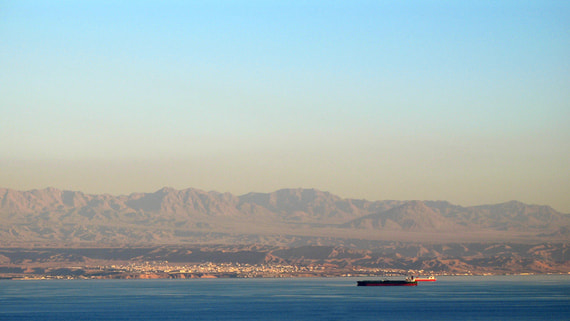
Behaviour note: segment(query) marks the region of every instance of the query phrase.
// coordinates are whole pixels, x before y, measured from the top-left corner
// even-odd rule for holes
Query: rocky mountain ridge
[[[344,198],[314,189],[284,189],[271,193],[251,193],[239,196],[228,193],[208,192],[192,188],[181,190],[163,188],[153,193],[135,193],[128,195],[114,196],[106,194],[92,195],[76,191],[64,191],[53,188],[25,191],[0,188],[0,240],[5,244],[17,244],[49,242],[56,244],[169,244],[215,242],[228,242],[279,243],[285,245],[309,239],[316,244],[333,244],[341,239],[438,241],[484,240],[490,237],[499,240],[533,239],[540,241],[568,241],[570,237],[570,216],[543,205],[530,205],[515,201],[498,204],[464,207],[444,201],[372,201]]]

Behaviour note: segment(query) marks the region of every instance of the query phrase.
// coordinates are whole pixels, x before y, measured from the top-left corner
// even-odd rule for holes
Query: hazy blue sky
[[[546,204],[570,214],[570,1],[46,1],[0,1],[0,186],[24,190],[50,186],[90,193],[127,194],[133,192],[152,192],[166,185],[179,189],[191,187],[240,194],[298,187],[315,188],[352,198],[383,199],[443,199],[462,206],[495,203],[516,199],[527,203]]]

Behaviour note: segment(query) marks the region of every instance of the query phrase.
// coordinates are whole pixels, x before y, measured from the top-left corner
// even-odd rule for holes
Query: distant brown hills
[[[228,243],[280,245],[316,245],[353,246],[378,241],[429,242],[433,243],[506,241],[515,242],[570,241],[570,215],[562,214],[545,205],[530,205],[515,201],[499,204],[464,207],[444,201],[372,201],[342,198],[327,192],[311,189],[284,189],[271,193],[251,193],[239,196],[212,191],[208,192],[192,188],[181,190],[164,188],[152,193],[136,193],[121,196],[84,194],[78,191],[64,191],[53,188],[25,191],[0,188],[0,241],[7,246],[50,244],[60,246],[167,244]]]
[[[312,276],[337,276],[346,273],[360,273],[361,268],[407,271],[426,271],[426,273],[458,274],[553,273],[568,273],[570,269],[570,245],[561,243],[523,244],[507,243],[494,244],[478,243],[420,244],[391,242],[381,242],[373,249],[349,249],[342,247],[322,246],[281,247],[253,245],[206,245],[100,248],[0,248],[0,280],[3,274],[12,273],[46,275],[46,268],[54,268],[61,274],[61,268],[99,266],[122,265],[126,262],[168,262],[173,265],[180,265],[188,263],[279,264],[301,266],[321,266],[320,273]]]

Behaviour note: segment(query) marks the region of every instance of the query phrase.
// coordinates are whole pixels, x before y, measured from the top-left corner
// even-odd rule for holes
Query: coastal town
[[[345,277],[378,276],[425,275],[435,274],[429,271],[370,268],[363,267],[353,268],[340,268],[330,265],[309,265],[305,266],[274,264],[209,263],[189,264],[172,264],[167,261],[153,261],[151,262],[142,262],[92,266],[59,267],[43,268],[36,267],[28,268],[0,268],[0,279],[26,280],[41,279],[47,280],[52,279],[187,279],[224,278],[282,278],[305,277]]]

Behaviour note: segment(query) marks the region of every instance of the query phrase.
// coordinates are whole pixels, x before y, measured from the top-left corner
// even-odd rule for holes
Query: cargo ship
[[[416,278],[415,280],[419,282],[435,282],[437,280],[434,276],[431,276],[427,277],[422,277],[424,278],[420,277]]]
[[[409,277],[404,280],[369,280],[357,281],[357,286],[417,286],[417,280],[413,277]]]

